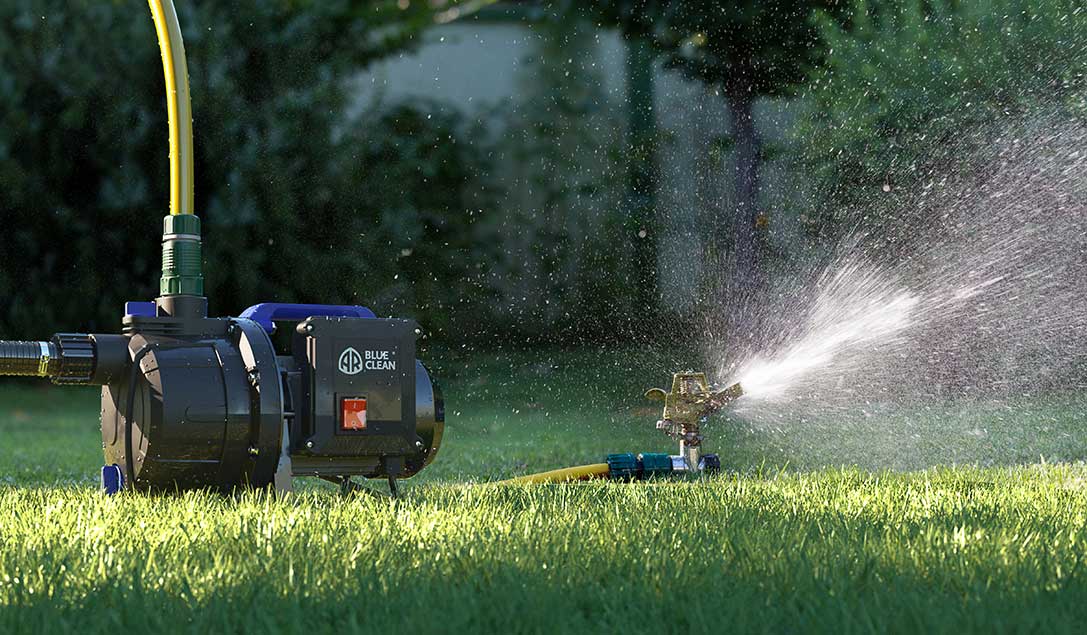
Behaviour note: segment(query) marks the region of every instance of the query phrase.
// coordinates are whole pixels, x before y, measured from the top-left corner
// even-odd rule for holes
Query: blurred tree
[[[836,0],[768,0],[764,1],[674,0],[594,0],[565,4],[566,10],[580,11],[589,6],[601,24],[617,25],[627,37],[647,39],[663,54],[666,65],[721,92],[731,114],[737,207],[733,219],[719,218],[713,236],[720,249],[731,244],[734,263],[733,293],[757,290],[762,276],[760,262],[762,232],[768,224],[759,207],[759,166],[761,158],[761,141],[753,112],[756,98],[788,93],[806,78],[806,70],[819,52],[812,16],[817,9],[831,9],[838,4]]]
[[[460,282],[478,276],[486,253],[476,248],[478,154],[467,144],[457,144],[458,122],[405,108],[348,114],[364,89],[349,80],[366,65],[415,45],[426,26],[456,16],[457,3],[326,0],[296,0],[274,3],[249,0],[233,3],[179,3],[192,83],[196,145],[197,213],[204,219],[207,291],[215,313],[232,313],[255,301],[374,302],[381,313],[400,311],[415,314],[439,330],[477,287]],[[167,208],[167,147],[161,66],[151,19],[144,5],[86,0],[17,0],[0,3],[0,204],[6,237],[0,243],[0,336],[45,337],[54,330],[116,329],[124,300],[156,296],[161,220]]]
[[[628,188],[626,205],[630,228],[625,233],[634,243],[633,253],[638,314],[652,320],[660,308],[661,300],[657,277],[659,223],[657,218],[656,199],[658,183],[658,156],[656,148],[658,133],[656,118],[654,81],[655,53],[645,38],[632,38],[627,43],[626,76],[628,122],[627,139],[630,145],[627,158]]]
[[[598,57],[599,32],[587,21],[561,25],[535,21],[525,37],[529,47],[516,77],[515,96],[505,101],[485,117],[491,129],[502,133],[489,144],[494,160],[493,186],[502,192],[501,213],[489,224],[500,237],[502,248],[493,284],[501,300],[493,309],[505,332],[534,340],[549,339],[567,342],[606,338],[617,332],[626,332],[625,323],[640,314],[631,310],[636,300],[631,276],[631,244],[615,237],[630,236],[637,240],[637,229],[613,212],[623,205],[623,162],[619,156],[622,122],[608,106],[608,96]]]
[[[847,29],[825,15],[817,21],[829,52],[823,67],[812,75],[811,107],[798,132],[805,168],[828,194],[825,206],[809,218],[811,232],[833,239],[847,231],[854,209],[870,215],[873,197],[913,197],[973,153],[970,144],[985,144],[1011,122],[1037,111],[1062,111],[1068,116],[1087,116],[1087,11],[1080,0],[992,0],[983,4],[950,0],[856,0],[852,9],[852,25]],[[878,209],[894,209],[900,206],[888,205]]]

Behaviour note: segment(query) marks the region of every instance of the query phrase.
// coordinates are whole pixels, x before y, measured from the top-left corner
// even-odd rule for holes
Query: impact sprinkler
[[[649,389],[644,395],[651,400],[665,402],[662,417],[655,426],[679,442],[679,463],[674,467],[693,472],[720,469],[720,461],[716,454],[702,455],[702,442],[701,425],[712,415],[743,395],[743,390],[739,382],[721,390],[715,390],[708,384],[705,373],[688,371],[674,374],[671,393],[659,388]]]
[[[311,304],[256,303],[236,317],[209,317],[204,291],[201,222],[193,212],[193,135],[186,62],[175,10],[170,0],[149,0],[162,55],[166,87],[170,153],[170,214],[163,219],[161,293],[152,301],[127,302],[119,334],[57,334],[47,341],[0,341],[0,375],[47,376],[57,384],[101,385],[101,430],[105,459],[101,482],[106,493],[127,489],[166,491],[205,488],[228,492],[241,487],[291,488],[291,476],[316,476],[352,489],[350,477],[386,478],[395,495],[397,478],[410,476],[432,462],[443,436],[444,410],[441,393],[415,355],[419,327],[408,319],[379,319],[366,307]],[[277,350],[270,336],[278,327],[290,324],[293,338],[288,352]]]
[[[716,389],[708,383],[705,373],[688,371],[674,374],[671,393],[659,388],[649,389],[644,396],[665,403],[662,417],[655,426],[680,441],[680,455],[671,455],[664,453],[621,453],[609,454],[604,463],[572,467],[514,478],[502,482],[508,484],[557,482],[605,478],[629,481],[657,477],[719,472],[721,464],[717,454],[702,454],[702,442],[701,425],[713,414],[724,408],[743,395],[741,385],[737,383],[722,389]]]

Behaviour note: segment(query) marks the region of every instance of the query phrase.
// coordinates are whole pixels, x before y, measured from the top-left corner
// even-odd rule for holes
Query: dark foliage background
[[[893,215],[895,204],[880,199],[895,198],[903,208],[933,182],[969,169],[969,161],[1022,122],[1041,115],[1071,122],[1087,115],[1087,9],[1080,0],[993,0],[983,3],[948,0],[857,0],[851,9],[848,29],[826,12],[815,16],[822,46],[827,52],[822,66],[812,70],[807,92],[808,112],[797,129],[793,150],[799,160],[796,171],[806,175],[819,191],[807,228],[824,241],[834,241],[853,230],[861,217],[878,226],[882,216]]]
[[[345,119],[348,78],[374,61],[412,46],[433,16],[427,6],[403,11],[393,3],[332,1],[266,3],[253,0],[239,3],[178,3],[190,67],[196,136],[197,212],[204,221],[207,293],[215,314],[234,314],[255,301],[366,302],[390,313],[406,311],[441,331],[484,290],[472,281],[486,268],[488,242],[480,235],[477,174],[486,167],[480,153],[458,140],[455,120],[426,113],[425,105],[402,105]],[[166,125],[160,61],[152,23],[143,3],[52,0],[21,0],[0,5],[0,202],[4,231],[0,246],[0,337],[45,337],[55,330],[115,330],[125,301],[155,296],[161,255],[158,240],[167,199]]]
[[[736,252],[723,227],[751,228],[767,198],[759,173],[772,153],[793,163],[786,187],[797,192],[795,217],[810,230],[796,243],[776,246],[770,277],[795,276],[811,253],[827,253],[862,220],[875,226],[896,207],[882,199],[910,196],[989,138],[983,131],[1038,110],[1082,118],[1087,112],[1087,12],[1077,0],[996,0],[987,4],[942,0],[747,3],[709,2],[529,3],[518,24],[533,27],[515,98],[470,116],[437,102],[369,103],[351,79],[374,63],[415,49],[437,16],[456,3],[302,0],[245,2],[178,2],[190,66],[196,135],[197,210],[205,224],[206,287],[213,315],[233,314],[258,301],[366,304],[380,313],[416,317],[436,339],[596,342],[641,334],[687,333],[706,316],[669,313],[668,289],[641,288],[638,272],[684,264],[657,261],[645,236],[657,237],[666,208],[631,213],[629,179],[633,160],[624,104],[610,104],[603,72],[591,60],[602,29],[617,29],[624,47],[650,40],[655,61],[726,99],[733,118],[751,118],[747,141],[735,126],[714,151],[733,159],[717,178],[735,182],[748,199],[707,227],[708,242]],[[58,330],[116,331],[124,300],[152,299],[158,287],[161,218],[167,211],[167,141],[161,66],[150,15],[138,0],[9,0],[0,8],[0,338],[43,338]],[[801,113],[781,149],[762,145],[756,103],[788,99]],[[638,143],[659,164],[668,160],[662,138]],[[686,311],[718,312],[720,292],[712,291]],[[711,249],[701,255],[726,264],[736,258]],[[709,262],[703,275],[718,280],[724,269]]]

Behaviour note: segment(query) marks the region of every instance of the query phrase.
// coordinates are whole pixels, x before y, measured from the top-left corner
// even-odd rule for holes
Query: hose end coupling
[[[162,272],[160,284],[160,296],[188,295],[204,296],[204,281],[202,273],[202,253],[201,222],[197,216],[191,214],[167,215],[164,219],[163,233]]]

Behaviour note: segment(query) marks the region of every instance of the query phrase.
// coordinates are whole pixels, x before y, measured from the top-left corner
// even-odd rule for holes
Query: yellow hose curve
[[[531,474],[498,482],[498,484],[530,484],[572,481],[606,477],[610,471],[607,463],[601,463],[554,470],[546,472]]]
[[[174,5],[172,0],[148,0],[156,30],[163,64],[167,103],[169,135],[170,167],[170,215],[194,214],[193,137],[190,95],[186,61],[182,37]]]

